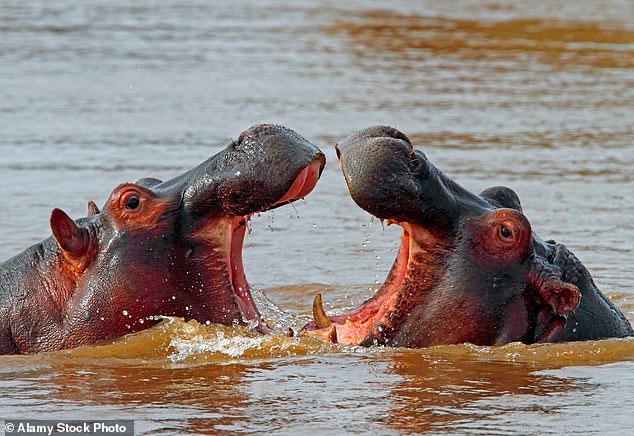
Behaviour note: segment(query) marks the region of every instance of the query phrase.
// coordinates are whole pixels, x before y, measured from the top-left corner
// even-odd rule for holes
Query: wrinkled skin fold
[[[325,157],[319,150],[295,132],[282,126],[263,124],[251,127],[219,153],[188,172],[165,182],[152,178],[145,178],[133,183],[122,184],[113,191],[101,210],[91,201],[88,206],[88,217],[74,221],[59,209],[54,209],[49,220],[53,235],[0,265],[0,354],[48,351],[74,347],[114,338],[150,327],[159,321],[161,315],[194,319],[201,323],[220,323],[225,325],[252,323],[262,332],[268,331],[252,299],[242,265],[242,245],[247,222],[251,214],[269,209],[303,197],[313,189],[325,164]]]
[[[315,320],[304,327],[300,334],[314,336],[327,341],[348,344],[418,347],[469,342],[478,345],[496,345],[516,341],[527,343],[573,341],[630,336],[634,333],[629,323],[617,307],[600,292],[586,268],[564,245],[540,239],[532,230],[515,192],[505,187],[491,187],[477,196],[454,182],[429,162],[424,153],[415,149],[407,136],[398,130],[378,125],[353,134],[337,145],[337,153],[351,196],[359,206],[379,218],[402,226],[402,244],[394,265],[381,289],[358,309],[350,313],[328,317],[323,310],[320,297],[316,298],[313,310]]]

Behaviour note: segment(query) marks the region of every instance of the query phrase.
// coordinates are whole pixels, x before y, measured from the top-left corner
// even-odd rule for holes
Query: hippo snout
[[[354,201],[361,207],[380,218],[399,219],[419,208],[417,204],[420,186],[415,177],[425,163],[425,159],[421,162],[408,137],[394,129],[386,126],[376,126],[352,134],[340,142],[336,147],[337,152],[347,185]]]
[[[410,140],[404,133],[387,126],[375,126],[350,135],[337,146],[338,157],[352,198],[361,208],[382,219],[388,219],[399,222],[409,222],[446,231],[453,231],[457,223],[457,218],[460,212],[459,201],[465,198],[469,201],[482,202],[482,200],[465,191],[436,168],[422,151],[414,148]]]
[[[190,172],[187,177],[180,181],[185,211],[194,219],[199,216],[212,214],[224,216],[235,216],[246,215],[269,209],[277,204],[291,188],[303,171],[310,173],[312,180],[317,181],[325,165],[325,155],[299,134],[286,127],[270,124],[258,124],[245,131],[223,151]]]

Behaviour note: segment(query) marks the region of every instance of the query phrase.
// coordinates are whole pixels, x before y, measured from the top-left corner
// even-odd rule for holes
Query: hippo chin
[[[528,343],[573,341],[630,336],[633,329],[621,312],[598,290],[586,268],[564,245],[542,240],[533,233],[515,192],[505,187],[493,187],[476,196],[455,183],[430,163],[422,152],[414,149],[406,135],[390,127],[373,127],[349,136],[336,148],[351,196],[359,206],[374,215],[402,226],[402,242],[398,256],[382,288],[358,309],[348,314],[326,317],[318,295],[313,306],[315,320],[303,328],[302,334],[347,344],[423,347],[467,342],[479,345],[494,345],[517,341]]]
[[[262,332],[267,330],[252,299],[242,266],[242,247],[247,221],[251,215],[303,197],[313,189],[325,164],[325,156],[306,140],[287,128],[271,125],[257,125],[244,132],[224,150],[192,170],[165,182],[149,178],[121,185],[112,192],[101,211],[90,201],[88,217],[74,221],[58,208],[52,211],[50,222],[53,236],[0,265],[0,353],[29,353],[70,348],[114,338],[150,327],[159,321],[161,315],[182,317],[204,323],[254,323]]]

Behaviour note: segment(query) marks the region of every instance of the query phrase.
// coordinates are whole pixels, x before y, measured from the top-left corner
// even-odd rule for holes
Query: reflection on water
[[[513,66],[502,62],[539,62],[555,68],[574,68],[580,66],[607,68],[634,68],[634,30],[610,27],[594,22],[535,19],[486,20],[481,21],[428,16],[398,15],[388,10],[364,12],[355,21],[339,21],[331,30],[346,32],[357,56],[393,56],[395,62],[405,64],[435,57],[465,62],[475,61],[500,62],[499,68],[510,70]]]
[[[266,316],[281,332],[306,320],[314,294],[322,292],[329,314],[354,308],[368,297],[387,274],[399,244],[399,229],[383,226],[354,205],[347,192],[332,145],[346,133],[373,124],[393,124],[408,134],[437,166],[474,192],[499,183],[515,188],[537,233],[567,244],[591,270],[600,288],[634,320],[634,275],[630,260],[634,247],[634,172],[634,35],[632,2],[613,0],[502,2],[493,0],[423,1],[372,2],[224,1],[63,2],[4,3],[0,8],[0,163],[0,259],[6,259],[47,236],[49,211],[59,206],[75,217],[84,216],[88,198],[101,204],[116,184],[148,176],[167,178],[195,166],[256,121],[273,121],[290,126],[324,149],[330,162],[314,192],[304,201],[253,218],[245,244],[245,269],[251,283],[288,314],[282,313],[262,295],[255,295]],[[634,423],[629,398],[634,388],[634,342],[627,340],[532,346],[476,347],[465,345],[418,350],[347,348],[279,335],[261,338],[245,330],[170,321],[115,343],[50,354],[0,357],[0,417],[131,418],[140,432],[282,431],[417,432],[548,433],[628,431]]]

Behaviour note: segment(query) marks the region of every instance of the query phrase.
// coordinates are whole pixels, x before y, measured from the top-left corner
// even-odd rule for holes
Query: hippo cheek
[[[200,296],[201,304],[209,306],[209,313],[203,317],[211,322],[231,323],[231,319],[238,319],[244,322],[259,320],[259,313],[251,296],[242,263],[242,248],[248,217],[224,217],[211,220],[204,226],[198,229],[195,233],[188,236],[189,242],[186,256],[185,273],[181,280],[183,291]]]
[[[485,316],[486,309],[480,300],[475,295],[469,296],[463,295],[458,298],[445,298],[439,297],[435,303],[431,303],[415,308],[388,344],[410,347],[415,347],[422,343],[428,346],[468,342],[476,344],[483,344],[490,343],[491,335],[489,323],[492,321]]]
[[[502,314],[504,321],[496,333],[495,337],[489,342],[495,345],[500,345],[516,341],[524,341],[528,332],[531,330],[531,324],[529,321],[529,314],[527,310],[527,303],[525,299],[519,299],[504,308],[504,313]]]

